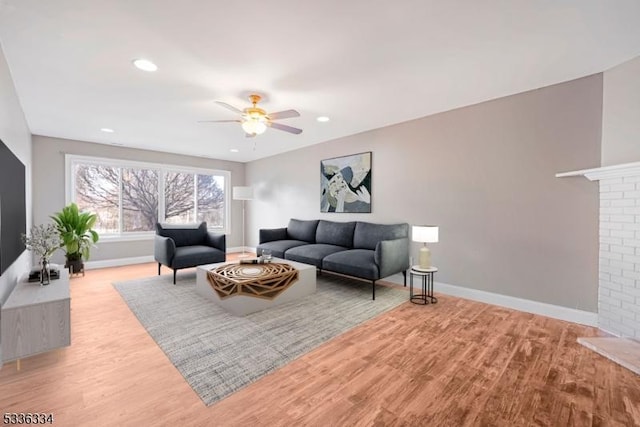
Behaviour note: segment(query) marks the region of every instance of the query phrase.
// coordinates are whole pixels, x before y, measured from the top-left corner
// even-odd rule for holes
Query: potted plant
[[[49,260],[51,256],[56,250],[60,248],[60,240],[57,228],[52,224],[46,225],[39,225],[31,227],[29,236],[22,234],[22,239],[27,249],[33,252],[39,257],[40,267],[40,283],[44,285],[49,284],[50,280]]]
[[[85,271],[83,260],[88,260],[90,256],[90,249],[99,239],[98,233],[92,229],[97,219],[97,215],[89,212],[79,212],[78,206],[73,202],[69,205],[64,207],[61,211],[56,213],[51,217],[55,223],[60,236],[61,243],[60,247],[64,248],[66,255],[66,262],[65,267],[69,268],[71,274]]]

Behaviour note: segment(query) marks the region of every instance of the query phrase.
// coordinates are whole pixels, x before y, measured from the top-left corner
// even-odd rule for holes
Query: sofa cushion
[[[347,250],[347,248],[339,246],[326,244],[309,244],[292,248],[286,251],[285,255],[285,259],[299,262],[311,265],[315,265],[317,268],[321,268],[323,258],[331,254]]]
[[[291,219],[288,225],[287,230],[288,240],[298,240],[310,243],[315,243],[315,236],[317,227],[319,220],[305,220]]]
[[[401,238],[408,238],[409,226],[407,223],[397,224],[376,224],[358,221],[355,227],[353,248],[375,250],[377,243],[383,240],[391,240]]]
[[[205,242],[207,231],[207,225],[205,221],[200,224],[186,224],[182,225],[176,224],[163,224],[157,223],[156,226],[157,234],[161,236],[168,237],[174,240],[176,247],[186,246],[201,245]]]
[[[175,253],[172,264],[172,268],[178,269],[220,262],[224,262],[226,258],[226,254],[221,250],[207,246],[195,245],[189,246],[177,247]]]
[[[380,279],[378,267],[374,261],[374,251],[363,249],[353,249],[335,253],[326,256],[323,260],[322,265],[322,269],[348,275],[371,280],[376,280]]]
[[[301,241],[297,240],[277,240],[279,241],[274,241],[262,243],[256,248],[256,252],[258,255],[261,254],[263,249],[268,249],[272,251],[272,256],[279,258],[285,258],[284,254],[288,250],[292,248],[304,245],[308,245],[308,242]]]
[[[353,248],[353,236],[356,222],[337,222],[320,220],[317,229],[315,239],[316,243],[321,243],[340,246],[348,248]]]

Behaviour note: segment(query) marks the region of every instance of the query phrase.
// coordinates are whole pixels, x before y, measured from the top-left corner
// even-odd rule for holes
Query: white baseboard
[[[92,261],[85,262],[85,269],[89,270],[93,269],[113,267],[136,264],[140,264],[144,263],[155,262],[154,256],[150,255],[146,256],[112,259],[108,260]]]
[[[241,247],[231,247],[226,249],[226,253],[233,253],[246,252],[250,252],[255,253],[255,248],[253,247],[245,247],[239,246]]]
[[[596,327],[598,326],[598,314],[591,312],[535,301],[469,288],[434,281],[434,292],[500,306],[517,310],[581,324]],[[397,274],[384,279],[394,283],[403,284],[403,278],[402,274]],[[406,281],[409,282],[408,276]]]
[[[105,268],[146,263],[155,262],[154,255],[145,256],[113,259],[106,260],[92,261],[85,262],[85,269],[89,270],[94,269]],[[243,247],[232,247],[226,249],[226,253],[236,253],[243,252]],[[255,253],[255,248],[249,247],[244,247],[245,251]]]
[[[598,326],[600,330],[612,336],[612,337],[623,338],[621,334],[616,332],[613,332],[607,329],[602,327],[603,326]]]

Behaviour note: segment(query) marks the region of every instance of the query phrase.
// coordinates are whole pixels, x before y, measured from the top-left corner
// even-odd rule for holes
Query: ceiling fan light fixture
[[[243,121],[241,125],[243,129],[247,134],[256,135],[262,134],[266,131],[267,127],[263,119],[255,118],[250,118],[244,121]]]

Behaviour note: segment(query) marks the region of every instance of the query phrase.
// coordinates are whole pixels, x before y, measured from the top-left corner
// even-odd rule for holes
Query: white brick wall
[[[618,335],[640,339],[640,176],[613,178],[600,180],[600,237],[599,321],[600,328]]]

